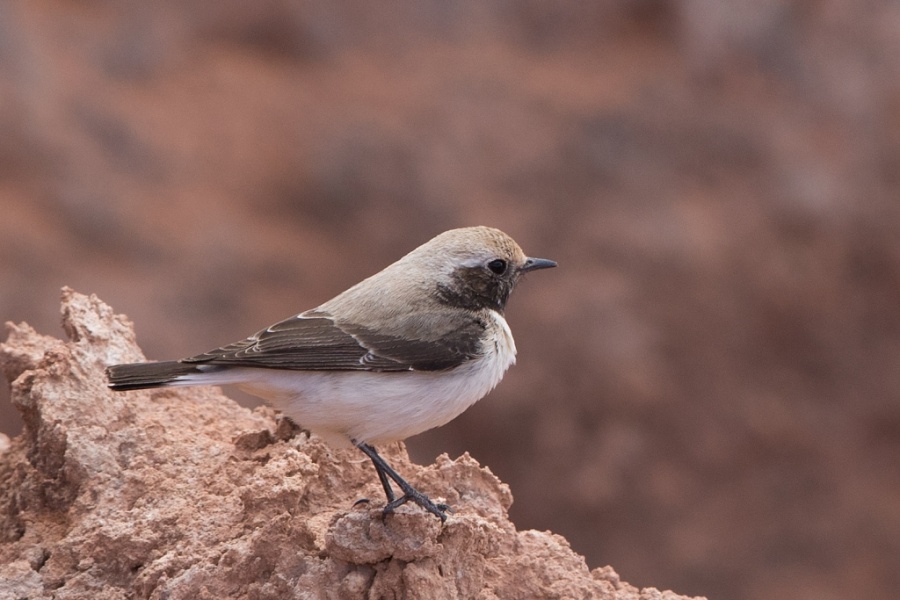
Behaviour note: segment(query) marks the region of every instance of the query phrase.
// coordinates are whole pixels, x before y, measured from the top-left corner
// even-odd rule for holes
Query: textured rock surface
[[[454,461],[443,455],[428,468],[411,464],[402,445],[384,449],[387,457],[417,485],[456,508],[446,525],[415,507],[403,507],[385,521],[380,518],[379,503],[353,505],[361,497],[379,498],[381,491],[368,461],[353,451],[336,451],[277,420],[272,411],[243,409],[213,388],[117,393],[106,390],[103,370],[106,364],[143,359],[128,320],[97,299],[63,291],[63,323],[69,342],[41,335],[26,324],[9,325],[9,338],[0,348],[0,365],[11,384],[13,401],[27,423],[24,434],[0,446],[0,599],[237,598],[544,598],[675,599],[681,596],[652,589],[639,590],[621,581],[609,566],[591,571],[562,537],[547,532],[517,531],[506,515],[512,501],[511,490],[467,454]]]

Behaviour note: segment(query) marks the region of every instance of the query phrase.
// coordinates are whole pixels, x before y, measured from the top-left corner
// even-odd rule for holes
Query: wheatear
[[[179,361],[114,365],[107,369],[111,389],[124,391],[155,387],[233,384],[262,398],[303,427],[337,446],[353,444],[372,460],[387,497],[384,515],[410,500],[444,520],[449,506],[434,503],[399,476],[371,445],[398,441],[447,423],[493,389],[516,359],[516,346],[503,314],[510,292],[525,272],[557,266],[554,261],[527,257],[513,239],[495,228],[474,227],[445,231],[401,259],[320,306],[277,323],[244,340]],[[395,498],[390,479],[401,488],[403,495]]]

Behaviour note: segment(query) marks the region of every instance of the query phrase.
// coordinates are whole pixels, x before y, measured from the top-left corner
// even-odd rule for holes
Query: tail
[[[121,364],[108,367],[106,371],[111,389],[118,391],[123,391],[179,385],[196,385],[205,383],[202,377],[193,377],[209,371],[209,367],[177,361],[165,361],[163,362]]]

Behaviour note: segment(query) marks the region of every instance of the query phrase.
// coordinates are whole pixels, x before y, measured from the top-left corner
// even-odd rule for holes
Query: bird
[[[245,339],[182,360],[111,365],[107,368],[108,386],[115,392],[176,386],[233,385],[264,400],[305,429],[336,447],[356,447],[371,460],[386,496],[383,518],[408,501],[446,521],[449,505],[434,502],[399,475],[378,453],[374,446],[399,441],[449,422],[493,389],[516,360],[516,346],[504,313],[511,292],[525,273],[558,266],[553,260],[528,257],[510,236],[495,228],[480,226],[447,230],[378,272],[317,307],[278,322]],[[391,481],[401,489],[402,495],[396,496]]]

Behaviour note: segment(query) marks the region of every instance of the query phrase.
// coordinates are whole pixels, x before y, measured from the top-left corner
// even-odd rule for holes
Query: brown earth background
[[[383,4],[219,0],[187,3],[34,0],[0,3],[0,316],[58,336],[60,286],[95,294],[134,320],[145,354],[157,360],[190,355],[237,339],[328,298],[446,228],[478,224],[500,226],[531,254],[559,260],[560,269],[531,277],[516,292],[507,314],[521,351],[518,364],[494,393],[449,425],[409,441],[413,458],[427,464],[440,452],[470,453],[512,487],[515,525],[562,533],[593,567],[611,564],[626,581],[728,600],[896,599],[900,581],[900,6],[887,0],[806,2],[685,0],[562,2],[405,1]],[[22,427],[0,388],[0,429],[14,436]]]

